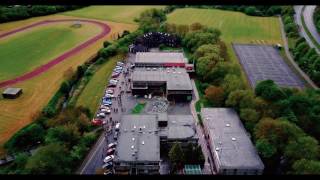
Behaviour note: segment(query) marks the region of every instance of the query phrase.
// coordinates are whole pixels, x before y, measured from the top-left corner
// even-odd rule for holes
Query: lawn
[[[39,76],[27,81],[16,84],[15,87],[19,87],[23,88],[23,95],[17,99],[13,100],[5,100],[0,97],[0,156],[4,152],[1,146],[7,140],[17,131],[32,121],[36,114],[40,112],[41,110],[48,102],[53,95],[58,89],[63,79],[63,74],[71,67],[74,71],[77,66],[82,64],[97,53],[97,52],[102,46],[104,40],[109,40],[110,42],[112,34],[116,34],[125,30],[134,31],[137,27],[136,25],[103,21],[100,21],[107,23],[111,28],[110,35],[106,36],[102,39],[91,45],[82,51],[55,66]],[[33,23],[38,21],[50,19],[70,19],[70,16],[54,15],[32,18],[25,20],[0,24],[0,33]],[[3,89],[0,88],[1,93]]]
[[[206,9],[186,8],[181,9],[177,9],[168,15],[168,23],[185,24],[191,24],[197,22],[201,23],[201,24],[216,28],[221,30],[222,34],[222,39],[227,42],[239,42],[248,43],[252,42],[259,43],[278,43],[283,44],[281,37],[280,25],[279,21],[277,17],[257,17],[245,15],[244,13],[238,12],[229,11],[213,9]]]
[[[104,64],[98,69],[84,89],[78,99],[76,105],[79,106],[83,106],[89,108],[92,113],[95,113],[98,107],[99,107],[100,101],[102,97],[104,94],[104,90],[107,84],[109,78],[115,66],[117,61],[121,60],[122,56],[116,56],[111,58]]]
[[[47,26],[36,27],[32,29],[25,32],[17,33],[17,34],[4,39],[0,39],[0,57],[1,61],[0,72],[0,81],[10,79],[28,72],[43,64],[47,63],[47,62],[79,44],[80,43],[99,33],[102,29],[97,28],[92,24],[86,23],[80,28],[70,28],[71,22],[67,23],[52,24]]]
[[[132,109],[131,114],[140,114],[144,108],[146,104],[147,103],[139,103]]]
[[[140,13],[146,10],[146,9],[155,8],[162,8],[166,6],[133,6],[113,5],[115,6],[110,5],[108,6],[91,6],[76,10],[63,13],[65,15],[90,18],[97,19],[112,21],[116,22],[129,23],[135,23],[133,18],[139,17]]]

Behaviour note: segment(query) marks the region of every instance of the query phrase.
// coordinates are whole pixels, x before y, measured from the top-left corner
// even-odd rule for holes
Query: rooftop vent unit
[[[217,147],[217,148],[214,149],[217,151],[219,151],[221,149]]]
[[[142,143],[143,146],[145,144],[143,140]]]
[[[131,149],[134,149],[134,145],[133,146],[132,144]]]
[[[136,138],[132,138],[132,141],[136,140],[134,139]]]
[[[227,122],[226,127],[230,127],[230,124],[228,123]]]
[[[232,138],[232,141],[236,141],[236,138]]]

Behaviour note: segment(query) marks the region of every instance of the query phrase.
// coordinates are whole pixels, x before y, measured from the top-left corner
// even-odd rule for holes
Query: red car
[[[110,148],[112,149],[108,149],[107,152],[107,157],[109,155],[113,155],[115,151],[115,148]]]
[[[103,125],[103,120],[99,119],[93,119],[91,123],[93,124],[91,125],[99,126]]]

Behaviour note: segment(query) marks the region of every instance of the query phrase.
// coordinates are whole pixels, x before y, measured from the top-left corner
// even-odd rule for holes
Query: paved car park
[[[244,69],[252,87],[255,87],[258,82],[264,80],[270,79],[274,81],[278,85],[284,87],[292,87],[303,88],[304,84],[300,78],[294,73],[284,61],[277,49],[269,45],[263,45],[241,44],[233,44],[233,47],[240,62]]]

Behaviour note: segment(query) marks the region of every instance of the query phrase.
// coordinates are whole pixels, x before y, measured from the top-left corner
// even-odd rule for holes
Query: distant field
[[[185,24],[189,25],[193,23],[198,22],[204,25],[215,28],[219,29],[222,33],[221,38],[226,43],[231,61],[240,65],[240,64],[232,47],[231,42],[243,43],[264,44],[274,44],[278,43],[283,45],[283,41],[281,37],[281,29],[279,20],[275,17],[258,17],[245,15],[244,13],[239,12],[229,11],[214,9],[206,9],[186,8],[181,9],[177,9],[168,15],[168,22],[178,24]],[[247,83],[247,87],[250,87],[249,83],[246,78],[245,74],[242,71],[242,77]]]
[[[98,70],[86,86],[79,97],[76,104],[78,106],[82,105],[83,106],[89,108],[92,113],[94,113],[97,109],[99,105],[99,103],[104,93],[104,90],[106,86],[108,81],[107,81],[112,72],[112,71],[115,66],[117,61],[121,60],[123,58],[120,56],[117,56],[113,57],[101,67]]]
[[[278,43],[282,44],[280,26],[278,18],[274,17],[260,17],[248,16],[242,13],[238,12],[228,11],[213,9],[204,9],[187,8],[179,9],[174,11],[168,15],[168,23],[185,24],[191,24],[197,22],[212,27],[220,29],[222,33],[222,39],[227,42],[238,42],[249,43],[251,42],[264,44],[265,43]]]
[[[65,15],[90,18],[97,19],[112,21],[116,22],[129,23],[135,23],[133,18],[139,17],[140,13],[147,9],[154,8],[162,8],[166,6],[123,6],[119,5],[115,6],[110,5],[108,6],[91,6],[76,10],[63,13]]]
[[[111,28],[111,33],[82,51],[55,66],[39,76],[27,81],[16,84],[13,86],[23,88],[23,95],[17,99],[13,100],[6,100],[0,97],[0,157],[3,152],[1,145],[13,135],[17,131],[21,128],[30,123],[35,115],[40,112],[43,107],[47,104],[50,99],[57,90],[63,80],[63,76],[64,72],[71,68],[75,70],[77,66],[82,64],[95,54],[102,47],[103,41],[113,39],[110,37],[114,34],[120,33],[126,30],[134,31],[137,27],[136,25],[104,21],[100,21],[107,23]],[[54,15],[49,16],[39,17],[20,21],[0,24],[0,33],[1,33],[36,22],[49,19],[70,19],[70,16]],[[4,88],[0,88],[0,92],[2,92]]]
[[[52,24],[45,26],[39,27],[35,27],[34,30],[30,30],[26,32],[21,32],[11,36],[5,39],[0,39],[0,81],[10,79],[23,74],[30,71],[39,66],[45,64],[50,60],[65,52],[80,43],[99,33],[100,29],[95,27],[95,25],[87,23],[80,28],[71,28],[72,23],[67,23]]]

